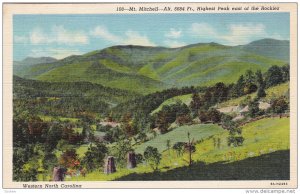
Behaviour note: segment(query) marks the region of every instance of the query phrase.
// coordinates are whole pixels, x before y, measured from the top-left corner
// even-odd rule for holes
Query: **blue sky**
[[[154,46],[177,47],[196,43],[215,42],[227,45],[239,45],[263,38],[273,38],[283,40],[289,40],[289,13],[258,13],[256,14],[157,14],[97,15],[14,15],[13,19],[14,55],[14,60],[21,60],[29,56],[33,57],[50,56],[60,59],[73,54],[81,54],[115,45],[133,45]]]

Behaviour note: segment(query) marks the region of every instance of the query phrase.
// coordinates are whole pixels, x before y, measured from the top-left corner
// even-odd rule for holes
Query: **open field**
[[[106,176],[103,172],[93,172],[86,175],[86,177],[74,177],[66,180],[78,180],[80,181],[89,180],[176,180],[255,180],[286,179],[289,175],[289,118],[265,118],[243,126],[243,135],[245,141],[243,146],[234,148],[226,146],[227,131],[223,131],[211,137],[196,145],[196,151],[192,156],[194,163],[192,167],[187,167],[187,154],[178,157],[174,150],[162,152],[162,160],[159,166],[159,172],[152,172],[151,168],[146,163],[139,164],[137,168],[133,169],[117,168],[117,172]],[[220,138],[221,144],[219,148],[215,147],[213,140],[215,138]]]

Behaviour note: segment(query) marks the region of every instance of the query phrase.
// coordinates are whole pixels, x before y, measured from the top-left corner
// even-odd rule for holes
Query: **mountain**
[[[124,103],[130,100],[141,97],[142,96],[131,91],[122,90],[114,88],[105,87],[99,84],[87,82],[48,82],[21,78],[17,76],[13,76],[13,94],[14,104],[17,108],[13,110],[19,111],[26,110],[35,111],[34,114],[39,115],[47,115],[69,117],[71,118],[83,116],[89,113],[104,115],[110,113],[110,109],[119,104]]]
[[[54,82],[74,82],[85,81],[100,84],[107,87],[123,89],[144,94],[150,93],[172,87],[180,87],[193,85],[198,86],[204,86],[213,84],[217,82],[231,83],[236,81],[240,75],[249,69],[255,71],[259,69],[265,72],[271,65],[285,65],[286,61],[276,55],[277,52],[285,53],[289,52],[289,47],[283,46],[286,42],[270,39],[264,39],[241,46],[227,46],[215,43],[200,43],[178,48],[150,47],[136,46],[115,46],[95,51],[82,55],[72,56],[50,63],[32,65],[25,69],[21,73],[16,72],[16,75],[26,78]],[[267,46],[269,51],[263,51]]]
[[[262,39],[260,40],[254,41],[244,46],[241,48],[247,51],[267,57],[269,57],[289,62],[289,55],[290,57],[289,49],[290,45],[289,41],[285,40],[266,39]]]
[[[32,65],[44,63],[51,63],[57,61],[57,59],[50,57],[42,57],[36,58],[32,57],[28,57],[23,60],[21,61],[14,61],[14,65]]]
[[[35,65],[38,64],[45,64],[52,63],[57,61],[57,59],[50,57],[42,57],[36,58],[32,57],[28,57],[21,61],[13,61],[13,70],[15,75],[22,75],[25,70],[29,68],[29,66]]]

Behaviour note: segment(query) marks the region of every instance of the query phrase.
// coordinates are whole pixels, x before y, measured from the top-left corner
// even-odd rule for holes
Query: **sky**
[[[184,46],[189,44],[215,42],[221,44],[234,46],[246,44],[252,41],[264,38],[272,38],[282,40],[290,40],[289,13],[272,13],[238,14],[233,14],[130,14],[118,15],[114,14],[100,15],[14,15],[13,20],[13,24],[14,60],[19,61],[27,57],[53,57],[59,59],[72,55],[83,54],[95,50],[100,50],[104,48],[116,45],[130,45],[176,47]]]

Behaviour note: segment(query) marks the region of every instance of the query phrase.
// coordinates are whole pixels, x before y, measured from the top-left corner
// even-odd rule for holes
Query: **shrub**
[[[160,163],[161,158],[161,154],[158,151],[158,149],[151,146],[149,146],[145,149],[144,153],[144,157],[147,162],[153,170],[158,170],[158,166]]]

